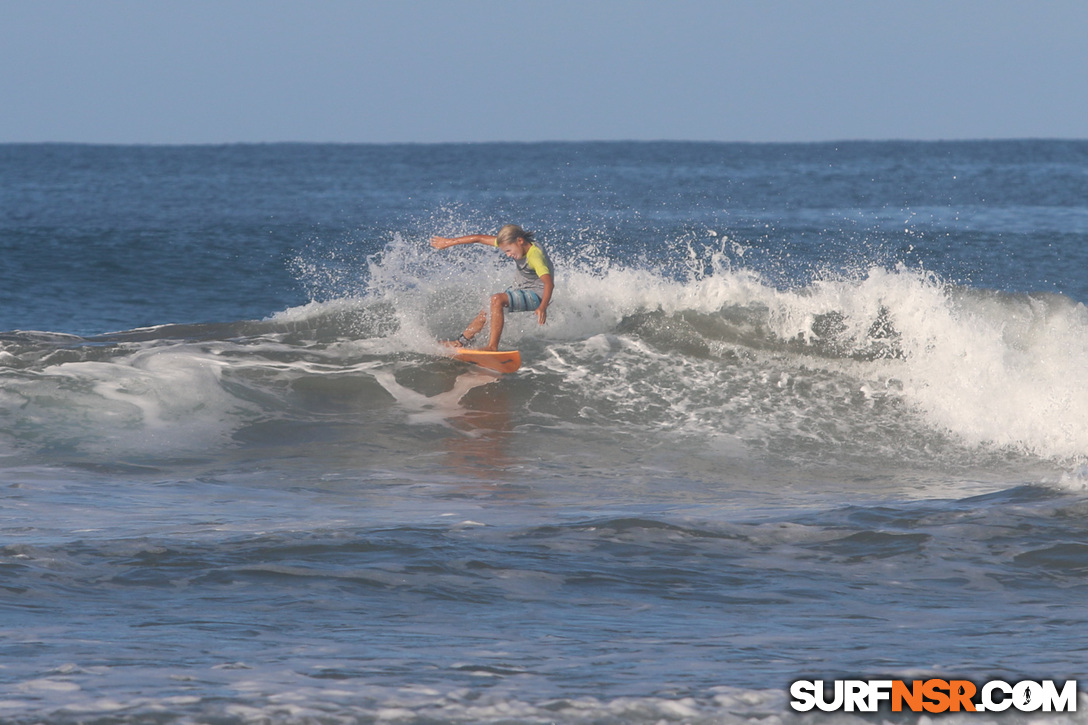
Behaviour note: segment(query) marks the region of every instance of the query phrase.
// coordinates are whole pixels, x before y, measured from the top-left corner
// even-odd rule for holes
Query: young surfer
[[[524,312],[535,311],[540,324],[545,324],[549,306],[554,288],[554,268],[547,254],[535,241],[531,232],[527,232],[516,224],[507,224],[501,228],[496,236],[477,234],[455,238],[433,237],[430,244],[436,249],[444,249],[453,245],[477,243],[498,247],[504,254],[514,260],[517,267],[515,284],[505,292],[493,294],[490,299],[490,333],[488,343],[482,350],[497,351],[504,324],[504,317],[507,307],[512,312]],[[468,347],[473,338],[487,324],[488,312],[486,308],[480,312],[453,344],[460,347]]]

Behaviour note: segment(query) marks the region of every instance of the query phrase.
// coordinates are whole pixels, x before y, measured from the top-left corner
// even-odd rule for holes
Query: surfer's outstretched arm
[[[444,249],[456,245],[474,243],[484,244],[490,246],[495,246],[496,242],[496,237],[491,235],[476,234],[453,238],[449,238],[436,236],[431,238],[431,246],[436,249]]]

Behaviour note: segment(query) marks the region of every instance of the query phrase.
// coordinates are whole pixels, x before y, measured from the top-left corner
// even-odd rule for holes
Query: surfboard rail
[[[514,373],[521,367],[521,356],[519,351],[515,350],[494,351],[478,350],[462,348],[450,347],[447,354],[455,359],[477,365],[496,372],[505,373]]]

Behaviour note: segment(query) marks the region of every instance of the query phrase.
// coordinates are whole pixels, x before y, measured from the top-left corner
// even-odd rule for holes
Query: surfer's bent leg
[[[517,289],[509,289],[505,292],[492,295],[491,300],[491,322],[489,343],[483,350],[497,351],[504,325],[504,315],[507,308],[512,312],[527,312],[536,310],[542,304],[542,297],[536,292],[531,290]]]
[[[490,336],[488,346],[482,349],[494,351],[497,350],[503,329],[504,323],[504,308],[510,306],[510,300],[507,293],[497,293],[492,295],[490,307],[491,315]]]

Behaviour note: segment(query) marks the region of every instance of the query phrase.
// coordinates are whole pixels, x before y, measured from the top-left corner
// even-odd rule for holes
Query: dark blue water
[[[1088,292],[1079,269],[1085,253],[1088,146],[1080,142],[1009,141],[964,143],[725,144],[657,143],[426,145],[413,146],[287,145],[176,147],[9,145],[1,147],[3,251],[9,282],[3,289],[0,328],[94,333],[174,322],[218,322],[257,318],[306,302],[311,293],[292,271],[289,260],[312,249],[336,248],[347,255],[340,263],[353,269],[397,234],[427,238],[443,218],[466,228],[514,217],[575,252],[585,240],[599,243],[610,257],[647,254],[667,258],[679,239],[702,239],[710,228],[753,247],[746,263],[778,286],[800,285],[825,271],[904,263],[983,288],[1022,292],[1057,292],[1082,301]]]
[[[800,677],[1084,679],[1088,425],[1088,142],[1005,142],[786,144],[616,143],[357,146],[279,145],[184,147],[0,145],[0,721],[18,723],[725,722],[789,718],[787,686]],[[525,359],[519,373],[498,377],[444,357],[436,340],[453,337],[512,275],[508,260],[478,245],[433,251],[429,237],[493,231],[511,220],[535,231],[557,265],[557,293],[546,324],[511,315],[503,340]]]

